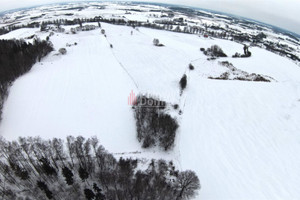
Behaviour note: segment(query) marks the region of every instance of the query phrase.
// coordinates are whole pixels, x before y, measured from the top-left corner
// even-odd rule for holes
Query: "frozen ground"
[[[300,105],[300,68],[287,59],[258,48],[251,48],[252,58],[223,59],[233,63],[235,67],[249,73],[258,73],[273,77],[277,82],[268,83],[254,82],[209,80],[202,74],[207,73],[213,74],[218,61],[208,61],[199,48],[218,44],[229,56],[242,51],[242,45],[225,40],[207,39],[192,35],[141,28],[130,33],[133,28],[110,25],[101,23],[107,34],[107,38],[100,34],[100,30],[79,33],[75,35],[55,34],[51,39],[56,50],[70,43],[78,42],[76,46],[67,47],[67,56],[56,56],[54,52],[35,65],[31,71],[14,82],[3,110],[3,120],[0,127],[0,134],[8,139],[15,139],[19,136],[42,136],[47,138],[81,134],[86,137],[96,135],[105,148],[114,153],[138,151],[142,153],[127,155],[141,157],[174,159],[177,166],[183,170],[188,169],[195,170],[200,179],[202,187],[197,198],[202,199],[265,199],[300,199],[300,137],[299,133]],[[127,105],[127,98],[132,89],[136,93],[152,93],[170,102],[180,104],[183,114],[177,115],[180,125],[174,150],[168,153],[163,153],[154,149],[142,150],[135,137],[135,124],[130,106]],[[188,85],[181,98],[178,83],[185,72],[188,76]],[[12,32],[1,37],[9,38],[29,36],[32,32]],[[152,45],[153,38],[158,38],[166,47],[156,47]],[[195,70],[188,70],[188,63],[193,63]],[[108,44],[113,44],[112,50]]]

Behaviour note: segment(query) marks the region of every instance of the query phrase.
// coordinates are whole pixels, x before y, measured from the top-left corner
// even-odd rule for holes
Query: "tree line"
[[[21,137],[16,141],[6,141],[0,137],[0,197],[5,200],[24,199],[42,199],[85,200],[107,200],[111,199],[116,200],[175,200],[188,199],[194,196],[200,187],[200,183],[196,174],[192,171],[177,171],[172,161],[168,162],[164,160],[151,160],[146,164],[142,164],[139,160],[130,158],[122,158],[117,159],[104,148],[96,137],[86,139],[81,136],[76,137],[68,136],[66,143],[61,139],[55,138],[49,140],[45,140],[38,137]],[[140,165],[145,165],[142,170]]]
[[[47,41],[42,41],[38,39],[34,39],[33,43],[28,43],[23,40],[0,40],[0,120],[1,118],[1,112],[5,98],[7,97],[9,87],[15,79],[22,75],[30,70],[34,63],[41,60],[46,55],[53,50],[52,44]]]

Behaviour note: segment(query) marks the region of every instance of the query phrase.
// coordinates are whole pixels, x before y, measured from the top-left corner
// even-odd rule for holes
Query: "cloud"
[[[257,20],[284,28],[297,33],[300,34],[300,14],[299,10],[300,6],[300,0],[247,0],[249,1],[243,0],[159,0],[140,0],[138,1],[151,2],[157,2],[162,3],[177,4],[209,9],[224,12],[249,18]],[[53,3],[59,3],[66,2],[66,0],[21,0],[23,1],[15,0],[0,0],[1,5],[0,11],[24,7]],[[76,1],[83,1],[81,0],[69,0],[73,2]]]

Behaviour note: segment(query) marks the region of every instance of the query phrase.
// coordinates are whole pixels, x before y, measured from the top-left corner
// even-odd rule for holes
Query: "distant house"
[[[76,29],[74,28],[72,28],[70,29],[71,33],[76,34]]]
[[[96,29],[95,28],[95,26],[93,25],[86,25],[82,27],[82,31],[88,31]]]
[[[65,29],[60,27],[58,27],[57,30],[57,32],[61,33],[65,32]]]
[[[82,30],[83,29],[79,26],[74,29],[78,32]]]
[[[173,21],[181,23],[185,20],[181,17],[179,18],[175,18]]]

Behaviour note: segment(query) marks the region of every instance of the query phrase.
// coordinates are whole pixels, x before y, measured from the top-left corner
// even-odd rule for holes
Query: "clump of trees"
[[[105,150],[96,137],[86,139],[81,136],[75,137],[68,135],[66,145],[62,139],[55,138],[48,140],[44,140],[39,137],[21,137],[16,141],[6,141],[0,137],[0,193],[1,199],[64,199],[68,200],[75,199],[99,200],[112,199],[137,200],[140,199],[164,199],[168,200],[181,199],[188,199],[194,196],[198,189],[200,189],[200,183],[196,174],[191,171],[177,171],[172,161],[168,162],[164,160],[153,160],[146,165],[144,171],[137,168],[140,161],[132,158],[126,159],[123,158],[117,159]]]
[[[214,57],[214,58],[223,57],[227,57],[227,56],[223,51],[218,45],[212,45],[211,47],[206,49],[206,50],[201,49],[203,48],[199,49],[204,52],[203,53],[207,56]]]
[[[39,61],[50,52],[53,50],[52,44],[47,41],[42,41],[38,39],[34,39],[33,43],[28,43],[23,40],[0,40],[0,120],[1,118],[1,112],[5,98],[7,97],[9,87],[15,79],[29,71],[35,62]]]
[[[244,58],[251,57],[252,53],[249,51],[249,47],[246,45],[244,45],[243,50],[244,50],[244,54],[236,53],[231,57],[236,58],[241,58],[239,57]]]
[[[179,126],[177,121],[164,111],[167,105],[165,101],[158,100],[153,97],[149,97],[145,95],[139,95],[136,100],[134,107],[133,105],[134,112],[134,116],[136,121],[137,135],[138,141],[142,143],[142,147],[146,148],[155,146],[159,146],[163,148],[163,149],[167,151],[173,146],[177,130]]]

